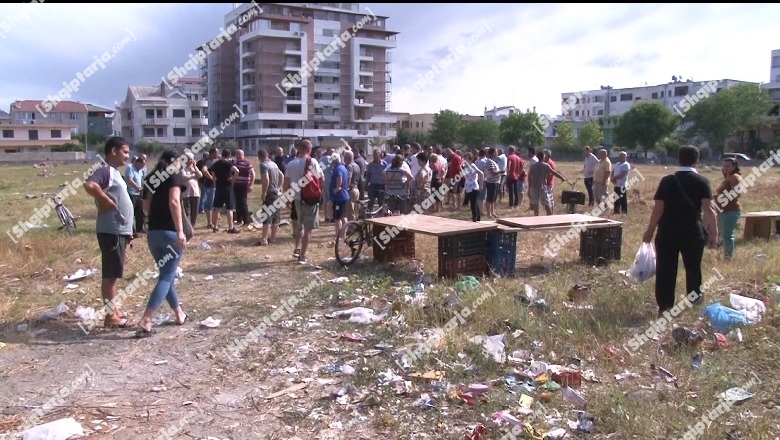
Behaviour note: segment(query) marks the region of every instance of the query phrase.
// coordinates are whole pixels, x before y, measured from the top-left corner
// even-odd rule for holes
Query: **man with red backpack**
[[[308,260],[306,255],[312,230],[319,227],[319,208],[322,198],[322,189],[324,185],[324,177],[319,162],[311,157],[312,145],[309,140],[303,140],[296,145],[299,155],[287,165],[284,188],[285,192],[292,187],[295,191],[294,198],[294,207],[297,217],[293,222],[293,228],[295,243],[293,255],[300,264],[307,264]]]

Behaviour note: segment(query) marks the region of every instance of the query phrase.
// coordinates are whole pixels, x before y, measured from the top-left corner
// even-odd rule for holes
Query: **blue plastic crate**
[[[516,268],[516,250],[517,232],[489,231],[487,239],[487,260],[490,270],[501,276],[507,277],[511,277],[515,276]]]

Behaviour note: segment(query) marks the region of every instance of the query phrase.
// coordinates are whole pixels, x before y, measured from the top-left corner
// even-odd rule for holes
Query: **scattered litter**
[[[487,392],[491,389],[489,385],[479,384],[472,384],[468,386],[468,390],[476,394],[482,394]]]
[[[73,436],[79,436],[84,435],[84,429],[73,417],[69,418],[61,419],[34,427],[23,432],[23,440],[65,440]]]
[[[77,289],[79,287],[78,284],[77,284],[70,283],[66,285],[65,289],[70,290]]]
[[[173,318],[169,315],[156,315],[153,321],[155,325],[165,325],[173,322]]]
[[[746,325],[749,323],[747,317],[741,312],[724,306],[719,303],[715,303],[708,306],[702,310],[702,314],[707,317],[712,327],[719,333],[727,334],[732,328],[742,325]]]
[[[432,397],[427,393],[423,393],[417,401],[413,405],[421,410],[425,410],[434,408],[436,404],[436,399]]]
[[[49,310],[44,312],[40,315],[39,319],[44,320],[53,320],[57,319],[62,315],[70,310],[64,303],[60,303],[59,305]]]
[[[347,277],[339,277],[329,280],[330,283],[335,284],[341,284],[349,282],[349,278]]]
[[[641,283],[653,277],[656,271],[656,254],[654,246],[652,243],[642,243],[635,257],[633,265],[629,270],[619,272],[629,276],[636,281]]]
[[[166,360],[162,360],[158,361],[155,361],[154,364],[157,365],[161,365],[168,364],[168,361]]]
[[[95,309],[91,307],[86,307],[78,306],[74,312],[75,316],[82,321],[90,321],[94,319],[96,313]]]
[[[729,402],[734,403],[739,403],[747,400],[755,396],[744,389],[740,387],[735,387],[737,388],[732,388],[717,396],[718,398],[723,399]]]
[[[480,285],[479,281],[473,276],[462,276],[459,280],[455,285],[455,288],[458,294],[463,294],[469,292],[469,291],[479,289]]]
[[[527,395],[523,394],[520,398],[519,403],[519,407],[522,408],[529,408],[533,405],[534,399],[531,397]]]
[[[703,366],[703,354],[701,353],[697,353],[696,355],[692,356],[691,362],[692,364],[692,368],[695,370],[701,370]]]
[[[678,380],[676,376],[666,369],[651,363],[650,368],[651,370],[668,383],[673,383],[676,389],[678,387]]]
[[[498,335],[488,336],[476,336],[468,340],[476,344],[482,345],[487,355],[493,358],[498,363],[504,363],[505,353],[504,337],[503,333]]]
[[[731,293],[730,296],[730,302],[733,307],[744,314],[750,324],[754,324],[760,322],[767,311],[763,301]]]
[[[356,372],[355,368],[349,365],[343,365],[341,368],[342,373],[346,374],[347,375],[354,375]]]
[[[679,345],[694,346],[699,343],[704,339],[698,332],[690,330],[682,326],[678,326],[673,329],[671,333],[672,337],[675,343]]]
[[[215,328],[220,326],[221,320],[217,319],[212,318],[214,317],[209,316],[204,320],[200,322],[200,325],[204,327],[211,328]]]
[[[567,434],[566,430],[562,428],[557,428],[553,430],[548,432],[547,434],[543,436],[543,438],[553,440],[564,439]],[[535,439],[541,437],[532,437]],[[530,425],[525,425],[530,427]],[[535,433],[530,435],[535,435]],[[532,431],[536,431],[535,429]]]
[[[211,245],[210,245],[206,242],[201,242],[197,247],[197,249],[201,251],[205,250],[209,250],[212,249]]]
[[[743,335],[741,329],[737,328],[729,332],[730,333],[726,336],[729,338],[738,342],[742,343],[743,341]]]
[[[6,344],[2,342],[0,342],[0,349],[4,348],[5,346],[6,348]]]
[[[363,354],[364,357],[372,357],[378,355],[382,353],[382,350],[378,349],[370,349],[363,352]]]
[[[153,392],[159,392],[166,391],[167,389],[167,387],[163,386],[154,386],[156,387],[152,387],[151,390]]]
[[[352,333],[343,333],[340,338],[351,342],[362,342],[366,340],[366,338],[361,335],[360,334],[355,332],[350,332]]]
[[[81,280],[98,273],[98,269],[80,269],[71,275],[63,277],[63,280],[71,282]]]
[[[444,379],[445,375],[445,371],[430,371],[423,373],[410,373],[409,376],[410,378],[430,380],[435,380],[440,381]]]
[[[497,412],[492,415],[494,419],[499,419],[516,426],[522,426],[523,422],[519,419],[513,416],[507,411],[500,411],[502,412]]]
[[[729,346],[729,342],[726,336],[720,333],[716,333],[714,334],[716,341],[716,343],[719,348],[725,348]]]
[[[591,286],[590,284],[586,285],[575,284],[569,291],[567,295],[569,300],[575,302],[587,299],[588,293],[590,292]]]
[[[617,374],[615,376],[616,381],[620,381],[624,380],[628,378],[637,378],[641,377],[639,374],[631,372],[627,370],[626,369],[623,373]]]
[[[349,317],[348,321],[354,323],[366,324],[377,323],[383,320],[387,316],[384,314],[378,315],[371,309],[363,307],[358,307],[334,312],[324,316],[327,318],[342,318]]]
[[[583,408],[587,405],[587,401],[578,393],[570,387],[565,387],[562,392],[562,396],[565,401],[570,403],[576,407],[583,407]]]
[[[204,278],[205,281],[209,281],[214,279],[213,275],[209,275],[205,277]]]

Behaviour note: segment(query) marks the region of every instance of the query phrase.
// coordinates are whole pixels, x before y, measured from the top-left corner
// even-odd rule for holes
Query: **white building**
[[[724,88],[729,88],[745,82],[730,79],[699,82],[700,81],[680,81],[675,78],[674,82],[659,85],[617,89],[602,86],[600,90],[594,90],[578,92],[561,93],[562,107],[562,119],[570,121],[580,121],[607,116],[619,116],[625,113],[636,104],[642,102],[658,102],[677,114],[681,115],[697,101],[696,94],[700,89],[709,90],[714,84],[716,93]]]
[[[180,78],[172,88],[162,81],[159,87],[129,86],[125,100],[117,108],[113,123],[114,134],[121,136],[133,144],[142,141],[155,141],[170,146],[196,143],[209,130],[207,114],[208,107],[202,78]]]
[[[491,111],[485,106],[484,115],[484,119],[491,119],[498,123],[503,119],[514,113],[516,113],[519,111],[513,106],[494,107]]]

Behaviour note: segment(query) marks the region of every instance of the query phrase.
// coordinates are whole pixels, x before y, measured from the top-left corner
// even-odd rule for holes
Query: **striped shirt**
[[[239,169],[239,173],[234,182],[234,187],[245,188],[249,187],[250,181],[250,172],[253,167],[251,163],[245,159],[236,161],[235,166]]]

